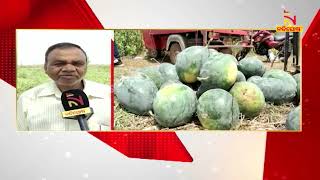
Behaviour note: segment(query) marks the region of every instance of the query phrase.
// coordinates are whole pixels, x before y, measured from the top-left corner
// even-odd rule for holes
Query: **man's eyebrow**
[[[67,61],[66,60],[56,59],[56,61],[55,59],[53,63],[67,63]],[[85,64],[85,60],[77,59],[73,59],[75,60],[71,60],[71,63],[77,62],[76,63],[80,62],[84,62]]]
[[[54,63],[66,63],[64,62],[66,61],[57,59],[52,62]]]

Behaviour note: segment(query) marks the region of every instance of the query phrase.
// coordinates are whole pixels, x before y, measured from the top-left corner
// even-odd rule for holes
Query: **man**
[[[67,131],[80,130],[80,128],[77,120],[69,119],[64,119],[61,114],[64,110],[61,100],[61,92],[72,89],[80,89],[84,91],[88,97],[90,105],[93,109],[94,113],[87,122],[89,127],[90,131],[98,131],[110,129],[110,90],[109,86],[89,81],[83,79],[87,70],[87,56],[85,51],[78,45],[70,43],[58,43],[48,48],[45,54],[45,61],[44,68],[45,72],[53,81],[35,87],[21,94],[17,103],[17,124],[18,130],[28,130],[32,131],[36,130],[47,131]]]

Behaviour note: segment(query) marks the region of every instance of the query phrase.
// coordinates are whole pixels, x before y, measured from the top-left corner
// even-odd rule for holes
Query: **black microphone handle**
[[[89,131],[89,128],[87,122],[87,118],[83,115],[78,116],[77,118],[81,131]]]

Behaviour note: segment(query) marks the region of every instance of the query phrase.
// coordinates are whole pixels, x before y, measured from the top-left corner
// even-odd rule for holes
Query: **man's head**
[[[49,47],[45,54],[45,60],[44,69],[46,73],[50,78],[54,80],[56,84],[61,91],[78,88],[79,89],[83,88],[82,85],[82,80],[86,72],[87,68],[87,56],[84,50],[79,46],[75,44],[69,43],[59,43]]]

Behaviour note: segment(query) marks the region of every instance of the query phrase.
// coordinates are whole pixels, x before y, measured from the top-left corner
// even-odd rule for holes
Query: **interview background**
[[[262,179],[266,132],[234,133],[222,133],[176,132],[194,159],[193,163],[186,163],[133,159],[128,158],[90,135],[85,133],[48,133],[44,132],[34,133],[16,133],[13,123],[15,116],[15,88],[5,83],[1,83],[1,92],[5,92],[6,96],[1,97],[5,103],[1,103],[0,111],[3,116],[0,122],[0,139],[3,148],[0,157],[2,161],[0,167],[1,179],[37,179],[41,180],[60,179],[100,179],[104,178],[121,179],[226,179]],[[191,3],[184,0],[171,1],[167,0],[160,1],[156,0],[122,1],[87,0],[89,4],[105,28],[197,28],[201,27],[210,28],[234,28],[238,27],[249,28],[273,27],[283,23],[281,6],[284,6],[296,15],[298,23],[306,29],[319,6],[319,1],[280,1],[276,0],[266,1],[244,0],[222,1],[200,0],[196,2],[201,8],[195,6],[195,2]],[[273,172],[278,175],[282,172]]]
[[[86,79],[105,84],[111,86],[110,81],[111,45],[111,40],[113,40],[113,30],[59,30],[37,29],[18,29],[16,32],[16,48],[17,70],[17,94],[18,96],[23,92],[27,90],[50,80],[50,79],[45,73],[43,67],[45,60],[45,51],[52,45],[63,42],[70,42],[78,45],[86,52],[88,59],[88,66],[85,78]]]

